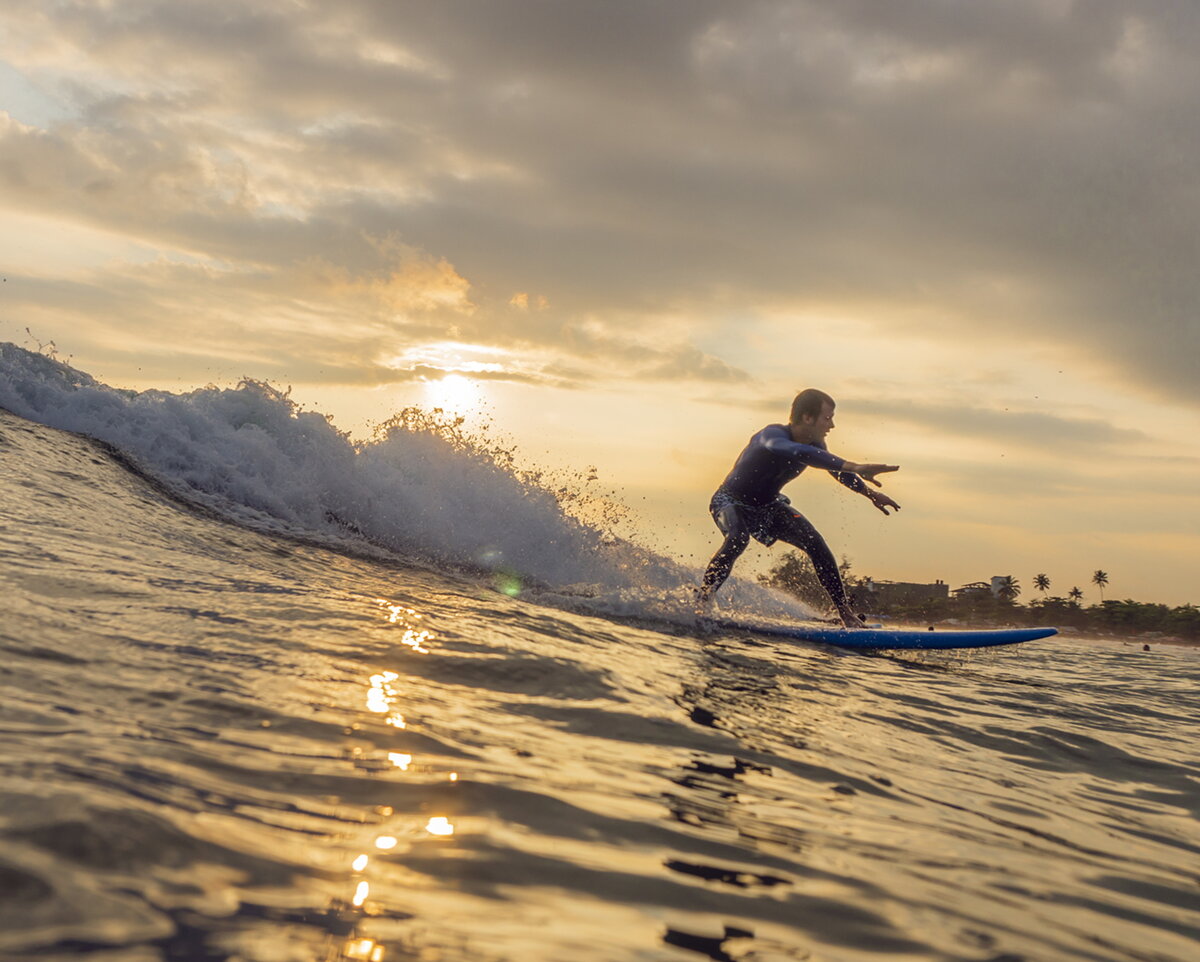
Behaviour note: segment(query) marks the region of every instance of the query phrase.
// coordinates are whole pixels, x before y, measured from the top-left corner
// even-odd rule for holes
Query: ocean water
[[[695,626],[684,603],[696,573],[614,534],[589,514],[587,486],[524,471],[503,447],[463,435],[454,423],[408,411],[362,445],[263,384],[174,395],[115,391],[50,358],[0,344],[0,959],[489,962],[859,960],[1196,960],[1200,955],[1200,649],[1058,638],[978,653],[868,655]],[[727,597],[747,614],[804,616],[794,603],[741,583]]]

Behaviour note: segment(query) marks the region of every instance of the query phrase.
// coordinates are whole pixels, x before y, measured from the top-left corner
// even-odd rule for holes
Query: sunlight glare
[[[422,644],[434,637],[433,632],[427,629],[418,627],[410,623],[421,619],[422,615],[411,608],[391,603],[385,599],[376,599],[376,603],[387,612],[388,623],[399,625],[403,628],[402,643],[419,653],[429,653],[429,649]]]
[[[371,939],[363,938],[350,940],[346,945],[343,951],[344,956],[349,959],[360,960],[367,962],[381,962],[384,956],[384,946]]]
[[[417,631],[412,629],[406,629],[401,639],[402,643],[409,647],[414,651],[420,653],[429,653],[430,649],[424,647],[422,643],[432,637],[432,633],[426,630]]]
[[[461,415],[473,412],[481,406],[483,395],[482,390],[477,382],[460,374],[451,373],[437,380],[426,382],[424,389],[427,402],[432,408],[439,408],[449,413]]]
[[[387,715],[385,723],[401,729],[406,727],[403,715],[393,708],[398,698],[398,694],[390,683],[399,679],[399,675],[391,671],[386,671],[381,673],[370,676],[370,687],[367,693],[366,702],[368,710],[377,713]]]

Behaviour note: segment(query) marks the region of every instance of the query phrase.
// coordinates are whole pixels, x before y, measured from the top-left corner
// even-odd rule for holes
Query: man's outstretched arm
[[[823,469],[834,473],[847,472],[860,476],[876,486],[881,484],[874,476],[899,470],[899,466],[871,463],[857,463],[842,458],[830,452],[823,442],[819,441],[809,444],[793,441],[782,426],[773,426],[761,431],[759,443],[769,451],[788,458],[797,464]]]
[[[850,462],[847,462],[847,467],[841,472],[832,472],[837,480],[850,489],[867,497],[875,507],[885,514],[889,514],[889,509],[896,511],[900,510],[900,505],[892,499],[881,492],[869,489],[858,473],[849,470]],[[855,465],[863,468],[879,467],[897,471],[897,466],[875,465]],[[873,483],[880,484],[872,478]]]
[[[856,474],[877,487],[883,484],[875,477],[880,474],[894,472],[899,470],[899,466],[873,463],[860,463],[845,461],[840,470]]]
[[[879,491],[867,490],[863,493],[872,503],[879,510],[887,516],[889,513],[889,508],[896,511],[900,511],[900,505],[887,495]]]
[[[833,471],[848,470],[848,462],[828,451],[822,444],[805,444],[791,440],[782,428],[777,429],[777,433],[768,427],[760,436],[762,446],[773,453],[787,458],[797,464]]]

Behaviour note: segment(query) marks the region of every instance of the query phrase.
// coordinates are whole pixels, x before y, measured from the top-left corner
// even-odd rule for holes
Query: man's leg
[[[723,543],[711,560],[704,574],[700,588],[697,593],[697,601],[702,604],[707,603],[728,577],[736,560],[745,550],[750,540],[750,536],[736,506],[728,503],[716,513],[715,519],[718,526],[725,535]]]
[[[846,627],[861,628],[862,622],[852,608],[835,558],[821,535],[807,519],[791,509],[780,505],[778,519],[773,526],[773,532],[778,539],[805,552],[812,561],[818,579],[833,603]]]

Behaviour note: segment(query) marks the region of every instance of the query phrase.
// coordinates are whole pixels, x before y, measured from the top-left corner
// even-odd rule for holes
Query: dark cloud
[[[7,206],[78,221],[233,266],[240,277],[296,278],[299,265],[320,260],[360,279],[382,271],[378,240],[395,237],[416,260],[443,261],[468,282],[471,307],[453,320],[465,338],[496,344],[554,346],[574,366],[720,381],[743,377],[726,363],[647,327],[660,315],[687,313],[697,328],[724,324],[706,313],[713,300],[823,307],[834,303],[910,336],[1027,342],[1090,355],[1157,393],[1196,404],[1200,326],[1194,265],[1200,252],[1200,129],[1194,106],[1200,87],[1200,8],[1184,3],[1054,2],[716,2],[634,0],[589,4],[518,0],[303,5],[142,2],[59,3],[2,14],[16,64],[73,96],[77,117],[41,131],[8,124],[0,133],[0,190]],[[451,321],[445,307],[371,322],[412,336]],[[514,291],[540,291],[551,310],[517,315],[507,307]],[[609,329],[591,345],[577,333],[596,315]]]

